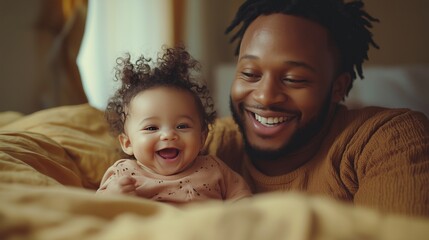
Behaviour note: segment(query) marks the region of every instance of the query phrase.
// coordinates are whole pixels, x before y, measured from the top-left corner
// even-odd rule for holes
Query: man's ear
[[[351,83],[351,77],[349,73],[342,73],[335,79],[332,88],[332,95],[331,102],[336,103],[338,103],[344,99],[347,93],[347,91]]]
[[[128,136],[124,133],[121,133],[118,137],[119,141],[121,145],[122,150],[127,154],[129,155],[133,155],[132,145],[130,140]]]

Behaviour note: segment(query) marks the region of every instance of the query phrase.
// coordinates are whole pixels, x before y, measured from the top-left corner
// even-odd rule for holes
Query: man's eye
[[[252,73],[244,72],[242,72],[242,74],[248,77],[255,77],[256,75]]]
[[[306,83],[307,81],[303,79],[296,79],[288,78],[284,78],[283,81],[285,82],[298,84],[301,83]]]
[[[241,72],[242,77],[243,75],[244,80],[249,81],[255,81],[261,78],[261,76],[257,74],[248,72]]]
[[[249,78],[255,78],[260,77],[256,74],[247,72],[242,72],[240,73]]]

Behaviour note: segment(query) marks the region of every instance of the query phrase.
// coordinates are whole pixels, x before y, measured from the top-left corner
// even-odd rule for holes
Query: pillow
[[[40,111],[21,118],[14,122],[0,127],[0,130],[39,133],[59,145],[66,153],[65,157],[70,159],[77,167],[80,172],[82,183],[85,188],[97,189],[101,179],[106,169],[120,157],[119,144],[117,140],[110,135],[109,128],[107,123],[104,118],[103,112],[87,104],[81,105],[63,106]],[[44,149],[48,151],[41,151],[38,153],[44,157],[49,157],[50,154],[54,154],[52,149]],[[25,153],[21,158],[26,158]],[[71,168],[68,164],[65,168]]]
[[[13,131],[15,132],[0,131],[0,180],[2,183],[15,184],[17,183],[22,184],[42,186],[61,185],[75,186],[82,187],[81,175],[77,166],[72,160],[61,146],[57,143],[45,136],[37,133]]]
[[[1,112],[0,115],[0,127],[10,123],[18,119],[23,116],[25,116],[21,113],[12,111],[8,111],[4,112]]]

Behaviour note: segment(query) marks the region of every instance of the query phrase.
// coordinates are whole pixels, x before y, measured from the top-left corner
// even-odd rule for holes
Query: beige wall
[[[0,0],[0,27],[1,31],[0,44],[0,111],[13,110],[21,112],[28,113],[40,108],[40,105],[36,102],[38,88],[38,84],[36,80],[39,74],[38,69],[41,63],[40,59],[36,59],[36,32],[34,28],[38,15],[41,1],[37,0],[33,1],[19,0]]]
[[[429,64],[429,0],[364,0],[366,11],[381,21],[378,23],[374,23],[373,31],[375,40],[381,47],[379,50],[371,49],[369,53],[369,60],[368,65],[390,65],[419,64],[424,63]],[[234,5],[238,6],[239,0],[234,0]],[[226,19],[233,19],[231,15]],[[233,14],[233,12],[228,13]]]
[[[380,20],[374,27],[374,37],[376,41],[380,46],[380,50],[371,50],[369,54],[370,60],[367,65],[392,65],[429,63],[429,0],[365,0],[366,6],[368,12]]]

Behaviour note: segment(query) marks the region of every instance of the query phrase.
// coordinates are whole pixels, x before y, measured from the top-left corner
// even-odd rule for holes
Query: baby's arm
[[[100,186],[96,193],[120,194],[131,194],[135,195],[137,186],[136,185],[136,179],[132,176],[133,174],[132,168],[129,164],[128,160],[123,159],[118,161],[110,167],[105,173],[101,181]]]
[[[135,195],[136,185],[136,179],[130,176],[121,176],[121,177],[114,179],[108,184],[104,190],[104,192],[112,193],[127,194],[131,194]]]

